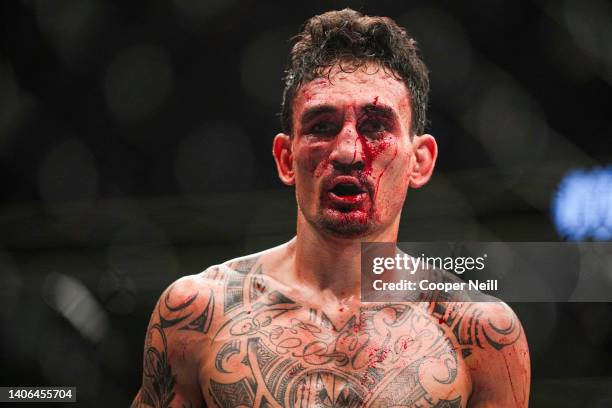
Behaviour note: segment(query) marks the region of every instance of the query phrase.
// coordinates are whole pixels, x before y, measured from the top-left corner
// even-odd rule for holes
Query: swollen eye
[[[326,122],[322,122],[324,123],[319,123],[314,125],[311,129],[312,134],[313,133],[320,134],[328,134],[333,132],[334,130],[334,126],[332,123]]]
[[[361,127],[361,132],[366,134],[373,135],[371,134],[378,135],[386,130],[386,129],[385,125],[381,122],[377,121],[366,121]]]

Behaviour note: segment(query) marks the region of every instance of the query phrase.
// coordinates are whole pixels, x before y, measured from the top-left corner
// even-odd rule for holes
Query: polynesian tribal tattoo
[[[173,408],[172,402],[175,396],[176,375],[172,373],[172,368],[168,359],[168,344],[165,329],[178,323],[178,321],[170,321],[163,319],[160,313],[159,318],[160,323],[157,323],[150,326],[145,343],[145,351],[143,369],[143,382],[140,393],[132,404],[131,408],[151,407],[158,408]],[[156,336],[161,340],[161,348],[154,346],[152,338]],[[186,405],[184,403],[180,408],[192,408],[191,404]],[[192,327],[190,323],[187,327]]]
[[[363,305],[358,312],[340,326],[333,323],[323,311],[305,307],[268,286],[262,268],[254,258],[212,268],[198,278],[209,282],[179,305],[171,303],[172,286],[167,293],[157,310],[159,323],[150,327],[148,336],[161,336],[162,349],[148,346],[145,355],[145,378],[141,395],[142,406],[172,407],[176,379],[167,358],[166,330],[187,330],[198,336],[206,335],[209,339],[210,361],[207,384],[202,384],[202,390],[219,407],[424,407],[444,408],[465,407],[469,396],[458,380],[466,375],[464,362],[476,348],[490,347],[499,350],[516,342],[521,334],[521,326],[515,318],[501,328],[485,318],[477,303],[396,303]],[[196,310],[191,306],[199,296],[203,308]]]

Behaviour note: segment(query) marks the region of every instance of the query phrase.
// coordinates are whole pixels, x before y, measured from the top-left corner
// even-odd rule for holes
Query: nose
[[[335,169],[344,173],[349,173],[354,170],[363,170],[364,166],[362,141],[358,138],[358,133],[353,124],[347,123],[337,135],[330,157],[330,161]]]

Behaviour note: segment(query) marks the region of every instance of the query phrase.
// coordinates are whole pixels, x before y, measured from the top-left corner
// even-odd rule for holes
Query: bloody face
[[[330,74],[304,84],[298,91],[294,103],[292,150],[295,174],[296,194],[300,214],[311,224],[336,235],[349,237],[364,236],[398,222],[408,186],[414,153],[410,135],[411,111],[409,95],[405,84],[378,66],[370,64],[350,72],[344,72],[337,67],[331,69]]]

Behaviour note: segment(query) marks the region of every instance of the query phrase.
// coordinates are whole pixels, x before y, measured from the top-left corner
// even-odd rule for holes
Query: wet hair
[[[418,136],[425,131],[429,88],[428,70],[419,55],[415,40],[409,35],[390,18],[367,16],[348,8],[340,11],[332,11],[312,17],[305,23],[301,32],[293,38],[295,42],[290,53],[284,79],[285,85],[281,107],[281,126],[284,133],[292,134],[293,103],[300,87],[311,80],[328,75],[334,66],[338,66],[344,71],[352,72],[368,63],[374,63],[400,80],[404,82],[409,92],[412,110],[411,131]]]

